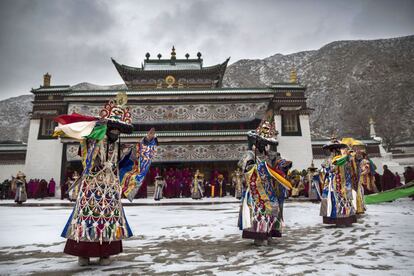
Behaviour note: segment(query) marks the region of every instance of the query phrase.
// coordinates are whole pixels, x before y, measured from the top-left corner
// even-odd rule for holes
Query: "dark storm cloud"
[[[186,48],[194,43],[203,45],[203,41],[209,41],[211,37],[216,37],[220,39],[231,36],[234,31],[237,30],[237,22],[232,22],[226,18],[220,9],[223,5],[223,1],[194,1],[187,4],[189,5],[175,5],[170,9],[162,12],[149,21],[150,28],[147,29],[145,39],[158,41],[161,47],[165,48],[169,47],[173,44],[178,43]]]
[[[99,35],[109,30],[114,20],[109,12],[109,8],[100,2],[82,1],[10,1],[1,3],[0,12],[0,31],[1,35],[0,52],[2,59],[0,70],[1,98],[17,94],[27,93],[32,86],[38,86],[41,82],[42,74],[48,71],[57,73],[59,77],[55,80],[66,84],[65,75],[79,76],[86,73],[91,69],[87,66],[97,67],[105,64],[102,56],[107,57],[106,62],[108,62],[110,51],[106,43],[100,43],[91,39],[94,35]]]
[[[154,58],[159,51],[165,57],[169,56],[172,44],[176,46],[178,58],[182,58],[187,51],[193,58],[197,52],[201,50],[206,65],[223,62],[228,56],[232,57],[232,63],[242,58],[262,58],[278,53],[286,54],[298,51],[320,48],[325,44],[335,40],[354,39],[368,39],[399,36],[412,34],[414,28],[413,1],[406,0],[386,1],[381,0],[343,1],[335,0],[299,1],[197,0],[141,1],[125,0],[121,1],[97,0],[56,1],[40,0],[0,0],[0,52],[1,58],[0,69],[1,99],[16,95],[27,94],[31,87],[38,87],[45,72],[51,72],[53,84],[74,84],[85,81],[100,84],[113,84],[123,82],[110,62],[110,56],[127,65],[137,66],[141,63],[146,52],[150,52]]]

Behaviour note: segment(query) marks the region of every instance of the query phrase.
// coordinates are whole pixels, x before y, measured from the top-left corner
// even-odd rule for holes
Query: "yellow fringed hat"
[[[347,137],[349,138],[343,138],[341,141],[341,143],[348,145],[349,147],[358,146],[364,146],[365,144],[360,141],[353,138]]]

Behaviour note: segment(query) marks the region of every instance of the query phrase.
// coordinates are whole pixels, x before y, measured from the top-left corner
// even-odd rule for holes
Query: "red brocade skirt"
[[[82,257],[107,257],[121,253],[123,251],[122,244],[122,240],[116,241],[112,241],[111,243],[103,241],[101,245],[100,242],[90,242],[80,241],[78,242],[72,239],[68,239],[64,249],[64,253],[71,255]]]

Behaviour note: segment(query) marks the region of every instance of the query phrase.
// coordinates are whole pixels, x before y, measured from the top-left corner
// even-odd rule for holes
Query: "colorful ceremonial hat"
[[[268,110],[268,111],[255,131],[248,131],[248,139],[250,146],[255,145],[259,152],[264,152],[267,145],[278,145],[278,142],[276,138],[278,133],[275,128],[273,112],[272,110]]]
[[[314,165],[313,159],[309,168],[308,166],[308,170],[313,171],[317,170],[317,169]]]
[[[97,140],[102,140],[107,134],[109,139],[114,129],[122,133],[132,133],[133,129],[131,115],[127,106],[126,108],[127,96],[125,92],[120,92],[114,100],[109,100],[99,114],[100,117],[87,116],[75,113],[62,115],[59,116],[54,119],[58,124],[53,134],[54,137],[60,136],[64,135],[68,137],[80,140],[85,138]]]
[[[335,136],[333,136],[329,142],[323,146],[323,149],[326,149],[331,151],[345,148],[349,147],[346,144],[339,142]]]
[[[22,171],[18,171],[17,175],[15,176],[18,177],[25,177],[26,176]]]
[[[353,138],[343,138],[341,141],[341,143],[348,145],[349,147],[360,146],[364,146],[365,144],[360,141]]]
[[[105,104],[104,108],[101,110],[99,115],[101,119],[106,119],[123,123],[130,124],[132,123],[131,114],[129,111],[129,109],[126,105],[127,101],[127,96],[126,92],[119,92],[114,100],[109,100],[107,104]]]
[[[260,136],[265,139],[276,139],[276,137],[278,133],[275,127],[273,113],[270,109],[266,114],[264,118],[262,120],[260,124],[256,129],[256,134]]]

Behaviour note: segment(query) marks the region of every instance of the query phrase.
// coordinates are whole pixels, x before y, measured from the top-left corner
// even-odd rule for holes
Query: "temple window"
[[[282,115],[282,136],[301,136],[301,129],[300,125],[299,114],[295,112],[283,112]]]
[[[53,138],[52,135],[57,124],[52,118],[42,118],[41,121],[39,133],[39,139],[51,139]]]

